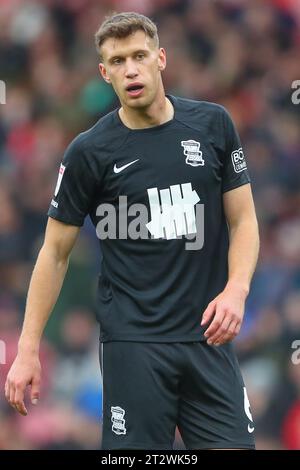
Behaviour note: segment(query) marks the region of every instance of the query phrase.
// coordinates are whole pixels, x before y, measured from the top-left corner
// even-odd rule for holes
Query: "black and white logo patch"
[[[124,417],[125,413],[125,410],[118,406],[112,406],[111,408],[111,412],[112,430],[115,434],[120,435],[125,435],[126,433],[125,421]]]
[[[238,173],[246,169],[247,167],[243,151],[242,147],[232,152],[231,156],[234,169],[235,172]]]
[[[185,162],[189,165],[193,166],[194,167],[199,166],[203,166],[205,162],[202,156],[202,151],[200,151],[200,142],[199,142],[192,140],[188,140],[186,141],[181,141],[181,145],[184,149],[184,154],[186,158]]]

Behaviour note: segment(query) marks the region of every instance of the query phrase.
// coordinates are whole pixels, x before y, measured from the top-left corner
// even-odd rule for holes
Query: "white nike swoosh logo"
[[[248,432],[251,433],[254,431],[254,426],[251,426],[249,423],[248,426]]]
[[[115,163],[114,167],[114,173],[119,173],[121,172],[128,167],[138,161],[140,160],[138,159],[135,160],[124,165],[118,168]]]

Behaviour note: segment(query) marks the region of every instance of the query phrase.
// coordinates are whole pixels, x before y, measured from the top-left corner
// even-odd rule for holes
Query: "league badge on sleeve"
[[[62,180],[66,167],[62,164],[61,163],[58,175],[58,177],[54,194],[55,198],[56,197],[59,191]]]

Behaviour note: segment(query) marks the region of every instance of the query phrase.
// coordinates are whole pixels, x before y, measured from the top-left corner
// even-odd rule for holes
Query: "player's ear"
[[[101,75],[106,82],[110,84],[111,82],[111,81],[107,73],[107,71],[103,63],[99,63],[99,70]]]
[[[165,70],[166,66],[166,53],[164,48],[160,48],[159,50],[158,61],[158,67],[160,71],[161,71]]]

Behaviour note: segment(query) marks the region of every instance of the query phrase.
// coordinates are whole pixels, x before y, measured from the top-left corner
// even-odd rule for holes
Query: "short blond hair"
[[[159,46],[159,40],[156,26],[151,19],[141,14],[134,12],[126,12],[122,13],[115,13],[107,17],[101,25],[95,35],[95,40],[97,51],[102,59],[101,47],[105,40],[112,38],[122,39],[128,36],[139,30],[144,31],[147,36],[154,40],[157,46]]]

